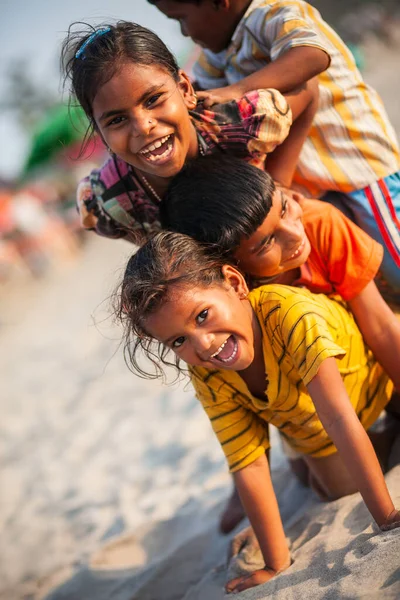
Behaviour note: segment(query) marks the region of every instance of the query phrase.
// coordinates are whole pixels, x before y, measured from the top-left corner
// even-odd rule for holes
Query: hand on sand
[[[238,593],[245,590],[265,583],[271,579],[276,575],[275,571],[274,571],[265,567],[262,569],[255,571],[249,575],[242,576],[234,579],[228,582],[225,588],[228,593]]]
[[[400,511],[396,509],[394,509],[388,516],[384,524],[380,526],[381,531],[388,531],[400,527]]]
[[[198,91],[197,96],[198,100],[203,102],[203,106],[207,109],[211,108],[215,104],[219,104],[238,99],[243,95],[232,85],[222,88],[217,88],[212,90],[204,91]]]

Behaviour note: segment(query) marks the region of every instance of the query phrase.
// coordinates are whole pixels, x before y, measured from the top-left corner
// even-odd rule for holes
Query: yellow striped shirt
[[[231,471],[236,471],[255,461],[269,446],[267,423],[275,425],[292,448],[298,452],[318,457],[334,453],[336,449],[322,426],[306,387],[316,374],[322,362],[329,357],[335,357],[351,402],[366,430],[372,425],[390,399],[393,385],[366,346],[353,318],[342,301],[304,290],[276,284],[257,288],[248,295],[261,327],[266,378],[266,393],[263,399],[252,396],[239,373],[228,370],[212,370],[201,367],[191,367],[191,377],[196,393],[208,416],[225,454]]]
[[[318,110],[308,138],[303,148],[294,180],[298,187],[308,194],[318,197],[328,190],[336,190],[346,193],[366,187],[375,181],[398,171],[400,167],[399,150],[395,135],[378,93],[364,82],[351,53],[338,35],[326,23],[315,8],[301,0],[253,0],[237,28],[227,49],[215,55],[209,50],[204,50],[194,68],[195,78],[204,89],[208,89],[233,84],[260,69],[290,49],[299,46],[311,46],[322,49],[330,56],[331,62],[329,68],[319,75],[320,100]]]

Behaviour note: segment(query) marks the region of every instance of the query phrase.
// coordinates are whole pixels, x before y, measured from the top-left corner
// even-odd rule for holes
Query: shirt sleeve
[[[311,230],[310,242],[315,244],[319,251],[316,260],[322,261],[321,268],[327,269],[329,281],[333,288],[334,293],[338,293],[344,300],[349,301],[356,297],[376,276],[381,264],[383,256],[383,247],[355,224],[336,208],[330,204],[307,200],[304,209],[306,217],[306,231]],[[313,214],[317,214],[318,210],[318,219],[313,219]]]
[[[203,50],[193,67],[193,73],[195,81],[199,84],[200,88],[204,90],[227,86],[228,84],[223,68],[217,65],[217,59],[213,57],[212,53]]]
[[[243,404],[239,399],[244,400],[243,395],[228,382],[224,380],[224,371],[215,372],[196,367],[191,369],[191,379],[197,396],[210,420],[213,429],[219,441],[228,463],[231,472],[235,472],[249,465],[265,453],[270,446],[268,432],[268,423],[260,419],[257,414]]]
[[[270,56],[272,61],[276,60],[281,55],[294,47],[307,46],[318,48],[325,52],[330,59],[330,54],[328,46],[315,24],[309,19],[307,19],[307,4],[290,1],[275,2],[272,7],[266,7],[264,19],[258,18],[255,21],[255,36],[264,46]]]
[[[129,238],[129,232],[123,229],[120,224],[111,217],[111,215],[107,214],[101,204],[93,193],[89,177],[85,177],[79,184],[77,190],[77,209],[80,217],[81,225],[84,229],[93,231],[101,236],[113,239],[125,238]]]
[[[334,312],[330,311],[327,307],[304,294],[297,293],[287,297],[282,301],[278,316],[280,332],[282,337],[284,351],[289,357],[302,379],[306,387],[317,373],[323,361],[330,357],[342,358],[347,352],[336,343],[331,331],[343,326],[343,323],[337,321]]]
[[[243,122],[243,126],[248,135],[248,142],[247,146],[250,154],[255,157],[270,153],[285,140],[288,135],[292,121],[292,114],[289,106],[286,100],[279,91],[272,89],[266,89],[264,90],[258,90],[248,93],[238,101],[238,106]]]

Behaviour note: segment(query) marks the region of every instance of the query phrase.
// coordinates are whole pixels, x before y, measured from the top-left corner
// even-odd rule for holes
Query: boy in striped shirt
[[[194,68],[194,72],[199,88],[210,91],[197,93],[206,107],[238,97],[253,89],[275,88],[282,92],[293,91],[314,76],[318,77],[320,98],[319,107],[308,137],[302,150],[293,182],[295,188],[335,205],[384,247],[384,257],[381,268],[384,278],[396,293],[400,291],[400,157],[396,137],[378,94],[364,82],[349,49],[309,3],[298,0],[148,0],[168,16],[180,22],[182,32],[204,48]]]

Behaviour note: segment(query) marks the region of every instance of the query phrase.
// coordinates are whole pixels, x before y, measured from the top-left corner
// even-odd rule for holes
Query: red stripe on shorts
[[[381,214],[375,198],[373,192],[369,186],[365,188],[365,193],[369,202],[375,218],[378,225],[379,230],[382,236],[386,246],[391,256],[395,262],[396,266],[400,267],[400,253],[395,246],[386,228],[386,226]]]

